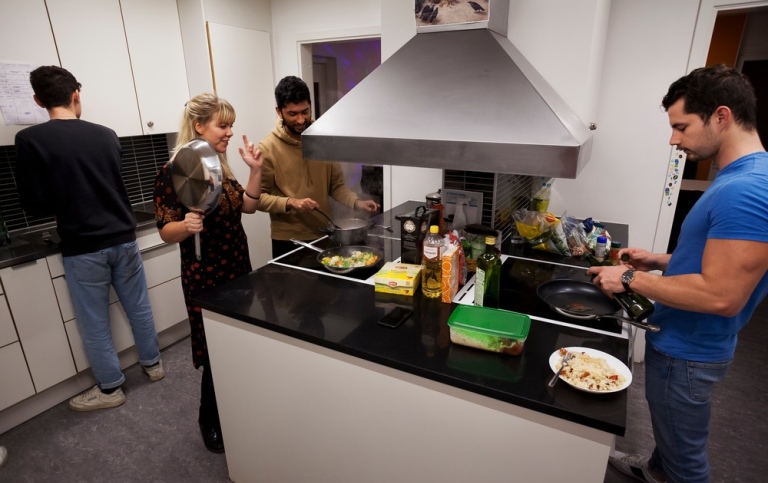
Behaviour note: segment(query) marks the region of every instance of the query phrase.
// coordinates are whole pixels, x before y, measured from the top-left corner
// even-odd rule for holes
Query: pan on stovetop
[[[375,272],[384,262],[384,255],[382,251],[369,246],[359,245],[349,245],[324,249],[320,248],[308,243],[293,239],[291,240],[296,244],[318,252],[317,260],[327,271],[337,274],[346,274],[354,272],[370,271]],[[323,263],[323,259],[327,258],[331,258],[335,256],[348,257],[355,251],[366,253],[371,253],[377,257],[375,263],[365,266],[341,268],[330,266]]]
[[[555,279],[540,284],[537,289],[537,294],[540,299],[549,305],[552,310],[566,317],[584,320],[594,320],[606,318],[628,323],[637,327],[655,332],[660,330],[658,326],[615,315],[621,308],[617,302],[606,295],[597,287],[593,283],[566,279]]]

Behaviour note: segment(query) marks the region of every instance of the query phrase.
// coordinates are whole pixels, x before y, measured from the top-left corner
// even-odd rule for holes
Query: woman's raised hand
[[[253,143],[248,141],[247,135],[243,135],[243,139],[244,147],[239,147],[239,152],[244,162],[251,168],[261,168],[263,164],[263,155],[259,149],[257,149]]]

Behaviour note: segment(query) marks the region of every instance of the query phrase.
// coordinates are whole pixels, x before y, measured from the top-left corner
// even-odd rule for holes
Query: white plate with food
[[[632,383],[632,374],[629,368],[617,358],[599,350],[582,347],[568,347],[557,350],[550,356],[549,364],[554,373],[559,370],[563,356],[567,350],[575,355],[560,375],[560,379],[577,389],[586,392],[600,394],[617,392],[625,389]]]

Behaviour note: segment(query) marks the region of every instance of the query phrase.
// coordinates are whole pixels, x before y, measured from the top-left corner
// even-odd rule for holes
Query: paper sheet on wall
[[[33,91],[29,81],[29,73],[38,66],[29,63],[0,61],[0,111],[6,125],[28,125],[37,124],[47,121],[49,117],[46,110],[38,106],[33,99]]]

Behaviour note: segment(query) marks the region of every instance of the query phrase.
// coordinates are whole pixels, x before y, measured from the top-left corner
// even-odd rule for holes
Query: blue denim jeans
[[[725,376],[733,359],[712,363],[698,362],[676,359],[659,351],[647,343],[645,357],[646,397],[649,407],[656,446],[649,462],[650,467],[667,475],[671,483],[708,483],[710,479],[710,468],[707,453],[712,390],[715,384]]]
[[[63,258],[67,284],[85,351],[95,377],[100,388],[108,389],[120,386],[125,380],[113,342],[109,317],[109,288],[113,286],[129,321],[141,364],[147,366],[157,363],[160,359],[158,340],[148,294],[144,270],[136,241],[91,253]]]

